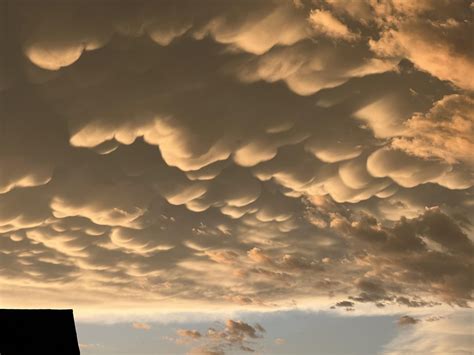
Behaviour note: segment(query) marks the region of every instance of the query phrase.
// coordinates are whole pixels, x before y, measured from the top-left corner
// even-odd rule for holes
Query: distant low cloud
[[[336,303],[336,307],[352,307],[356,304],[354,302],[348,301],[341,301]]]
[[[276,338],[274,341],[275,344],[278,345],[282,345],[286,344],[286,340],[283,338]]]
[[[419,322],[414,326],[404,327],[400,328],[400,333],[388,344],[384,347],[383,354],[398,355],[409,353],[446,353],[469,354],[472,350],[472,333],[469,328],[472,323],[472,315],[469,310],[462,312],[455,312],[448,317],[434,322]]]
[[[255,352],[255,340],[262,339],[265,330],[261,325],[257,324],[253,326],[240,320],[235,321],[230,319],[226,321],[223,329],[209,328],[206,333],[202,334],[196,330],[179,329],[176,334],[179,336],[178,343],[187,344],[191,342],[199,342],[187,354],[224,354],[228,351],[232,351]]]
[[[400,317],[397,323],[400,326],[404,326],[417,324],[420,320],[410,316],[405,315],[405,316]]]
[[[94,349],[98,347],[100,347],[100,345],[98,344],[81,343],[80,343],[79,345],[80,349]]]
[[[146,331],[151,329],[151,325],[147,323],[139,322],[136,322],[132,323],[133,328],[141,330],[146,330]]]

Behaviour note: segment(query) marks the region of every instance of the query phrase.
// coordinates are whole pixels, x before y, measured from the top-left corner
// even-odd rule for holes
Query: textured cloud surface
[[[377,309],[394,307],[425,308],[446,304],[468,308],[472,301],[474,182],[474,75],[472,5],[469,1],[323,1],[171,1],[72,2],[20,0],[1,4],[6,26],[2,26],[1,64],[8,70],[0,72],[0,301],[7,306],[69,306],[86,309],[148,309],[210,307],[275,308],[306,304],[350,310],[370,305]],[[221,345],[205,348],[215,337],[246,349],[244,339],[257,337],[253,326],[228,320],[224,328],[204,335],[185,329],[177,335],[206,343],[194,351],[220,351]]]

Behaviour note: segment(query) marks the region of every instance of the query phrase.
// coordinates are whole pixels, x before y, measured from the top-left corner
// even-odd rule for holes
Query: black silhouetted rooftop
[[[50,354],[73,355],[80,354],[75,327],[74,319],[72,310],[34,310],[0,309],[0,355],[19,355]]]

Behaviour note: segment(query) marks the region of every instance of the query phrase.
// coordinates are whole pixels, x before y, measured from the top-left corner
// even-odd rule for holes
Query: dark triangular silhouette
[[[72,310],[32,310],[0,309],[0,355],[32,355],[37,354],[60,355],[73,355],[80,354],[75,327],[74,319]]]

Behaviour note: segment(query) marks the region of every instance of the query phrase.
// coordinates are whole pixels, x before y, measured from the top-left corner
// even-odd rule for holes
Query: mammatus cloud
[[[209,328],[206,333],[202,334],[198,330],[180,329],[177,332],[178,337],[177,343],[191,344],[193,347],[189,350],[188,354],[199,355],[224,354],[228,351],[255,352],[255,347],[259,345],[255,342],[263,337],[265,330],[261,325],[257,324],[253,326],[240,320],[235,321],[229,318],[225,323],[222,329]]]
[[[445,305],[468,308],[472,302],[473,232],[473,151],[472,42],[472,7],[468,1],[298,1],[264,1],[241,1],[238,6],[212,1],[155,2],[143,1],[71,3],[19,1],[9,5],[4,49],[9,69],[0,86],[3,102],[0,130],[0,288],[3,304],[22,308],[37,299],[40,303],[96,309],[106,303],[110,309],[186,309],[198,307],[277,308],[305,304],[350,311],[371,305],[377,310],[401,307],[410,311]],[[182,331],[180,338],[212,344],[218,340],[242,349],[263,330],[236,321],[210,333]]]

